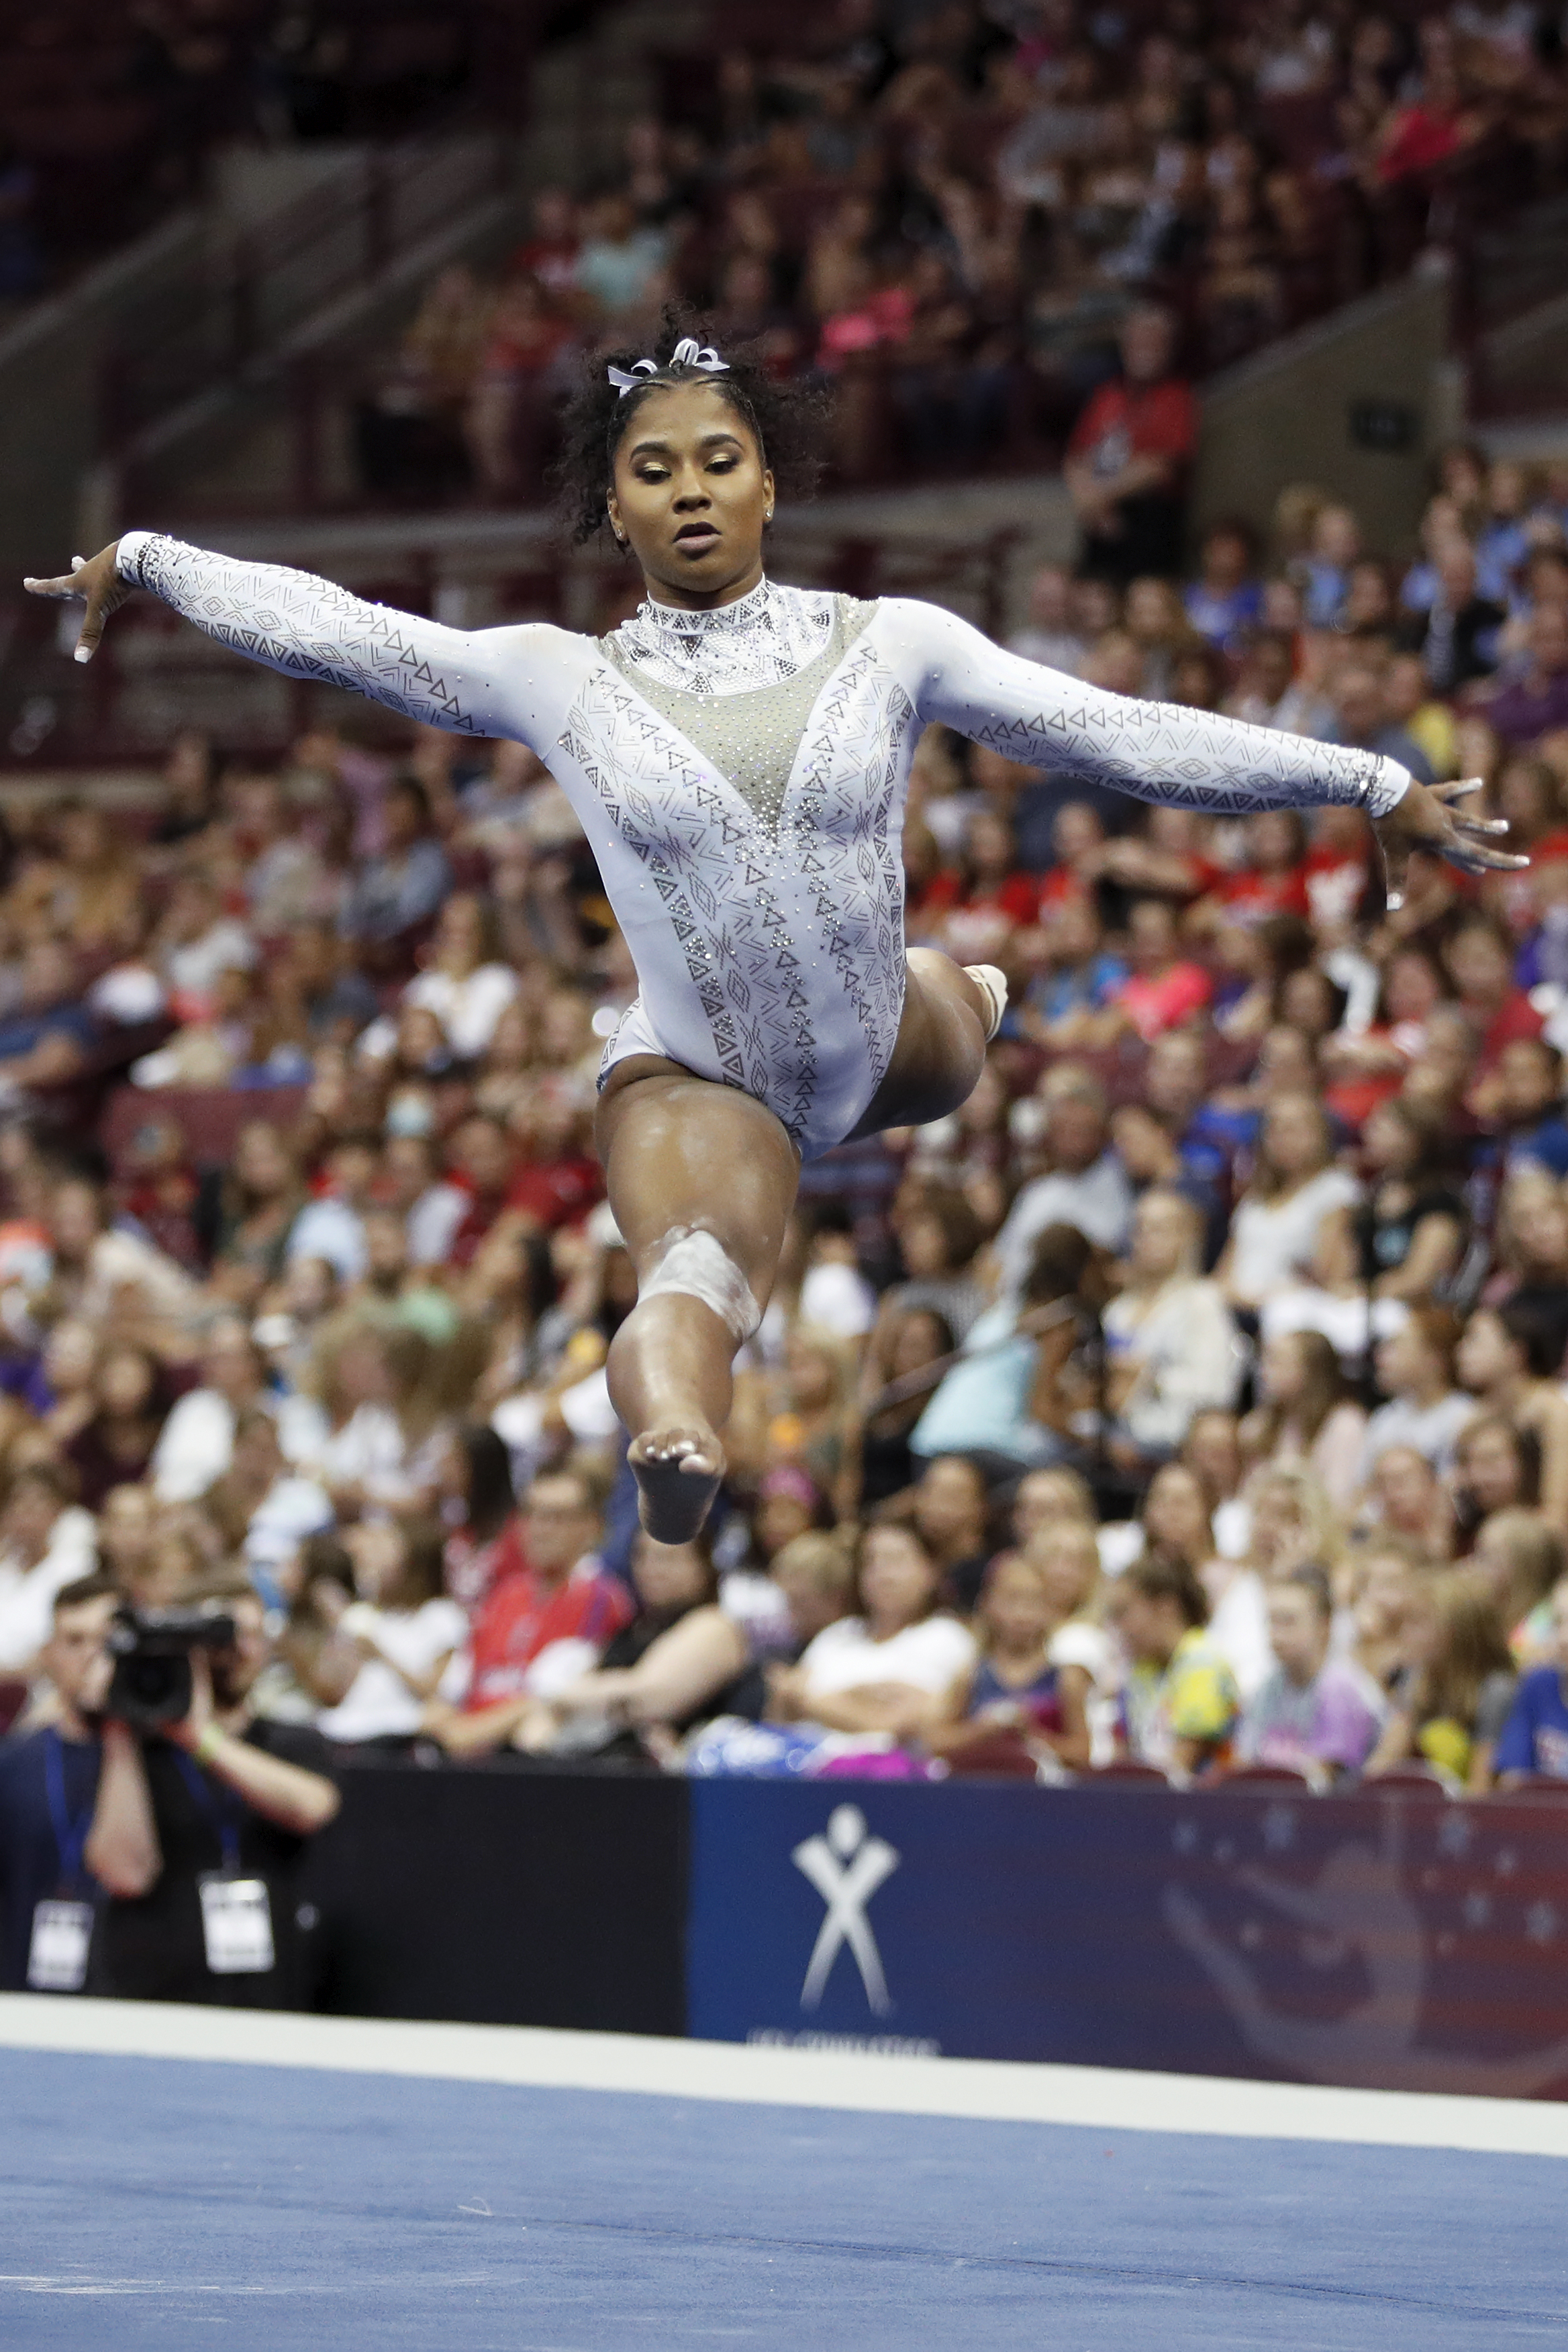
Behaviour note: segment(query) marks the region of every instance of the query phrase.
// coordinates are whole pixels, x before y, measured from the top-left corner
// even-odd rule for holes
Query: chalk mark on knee
[[[743,1272],[713,1234],[697,1227],[674,1227],[658,1243],[658,1260],[652,1273],[639,1278],[638,1304],[660,1294],[694,1297],[722,1319],[738,1344],[749,1339],[760,1326],[763,1313]]]

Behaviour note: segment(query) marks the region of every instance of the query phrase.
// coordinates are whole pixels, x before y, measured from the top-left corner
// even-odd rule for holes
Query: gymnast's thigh
[[[743,1274],[760,1306],[770,1295],[798,1184],[800,1156],[777,1117],[752,1096],[706,1079],[663,1057],[636,1055],[612,1066],[599,1098],[595,1133],[613,1212],[639,1275],[657,1257],[671,1232],[692,1228],[712,1234]]]
[[[986,1059],[984,1028],[975,1006],[975,985],[951,959],[937,950],[909,950],[906,993],[898,1034],[887,1071],[868,1107],[846,1140],[856,1140],[890,1128],[926,1123],[958,1109],[972,1092]]]

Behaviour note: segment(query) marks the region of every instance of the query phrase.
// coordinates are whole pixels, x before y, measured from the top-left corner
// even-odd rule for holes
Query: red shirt
[[[1491,1066],[1508,1045],[1521,1040],[1540,1038],[1544,1030],[1544,1017],[1537,1013],[1523,992],[1516,989],[1506,998],[1480,1039],[1476,1067],[1482,1072]]]
[[[453,1172],[445,1180],[455,1188],[468,1193],[469,1204],[462,1221],[454,1233],[445,1263],[466,1269],[472,1262],[479,1247],[507,1204],[508,1195],[498,1200],[493,1194],[479,1195],[470,1182],[459,1172]]]
[[[465,1707],[475,1712],[519,1695],[525,1687],[529,1665],[552,1643],[574,1638],[602,1648],[635,1614],[634,1603],[625,1586],[603,1568],[595,1555],[584,1556],[563,1581],[547,1584],[525,1563],[506,1573],[505,1558],[510,1551],[521,1559],[514,1522],[503,1536],[496,1579],[474,1622],[471,1683]]]
[[[1028,927],[1037,919],[1042,895],[1041,879],[1019,871],[1008,874],[994,889],[965,891],[960,874],[945,868],[933,877],[921,900],[921,913],[943,913],[955,910],[999,912],[1016,926]]]
[[[598,1162],[584,1156],[522,1167],[514,1179],[506,1196],[507,1209],[523,1211],[549,1230],[578,1221],[604,1196],[604,1182]]]
[[[1092,894],[1089,887],[1071,866],[1063,864],[1047,870],[1038,880],[1038,904],[1040,911],[1059,906],[1068,901],[1089,899]]]
[[[1131,974],[1115,992],[1113,1001],[1123,1010],[1141,1037],[1147,1043],[1193,1017],[1207,1004],[1212,992],[1208,974],[1196,963],[1177,961],[1156,976]]]
[[[1226,877],[1218,886],[1214,895],[1234,920],[1246,925],[1257,924],[1274,917],[1287,915],[1305,917],[1310,907],[1304,868],[1293,867],[1282,873],[1266,874],[1247,869]]]
[[[1459,147],[1462,132],[1459,118],[1418,102],[1402,108],[1395,118],[1392,136],[1377,164],[1378,176],[1386,183],[1429,170],[1447,160]]]
[[[1213,860],[1194,854],[1182,853],[1182,862],[1188,870],[1188,878],[1177,890],[1175,886],[1163,887],[1149,895],[1192,899],[1210,894],[1226,877],[1226,869]]]
[[[532,275],[550,293],[559,296],[575,291],[581,250],[580,241],[574,238],[560,241],[534,238],[523,244],[512,256],[510,270]]]
[[[1100,474],[1114,475],[1133,457],[1158,456],[1173,459],[1178,470],[1189,464],[1197,445],[1197,412],[1191,385],[1174,377],[1154,384],[1138,385],[1118,381],[1104,384],[1093,394],[1075,425],[1068,446],[1068,457],[1089,459]]]

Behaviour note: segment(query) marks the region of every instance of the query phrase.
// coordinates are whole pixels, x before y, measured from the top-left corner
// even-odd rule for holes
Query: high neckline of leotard
[[[748,625],[779,592],[775,585],[765,574],[748,594],[721,605],[703,608],[675,607],[663,603],[649,593],[638,609],[637,618],[647,614],[657,626],[673,628],[680,635],[703,634],[709,630]]]
[[[693,611],[661,604],[649,596],[616,634],[616,651],[665,686],[697,693],[721,695],[755,690],[789,680],[824,651],[834,624],[831,594],[782,586],[764,577],[754,590],[728,604]]]

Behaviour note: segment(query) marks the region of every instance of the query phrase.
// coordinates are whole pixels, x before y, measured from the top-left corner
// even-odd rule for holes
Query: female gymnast
[[[763,572],[763,533],[775,510],[774,470],[791,430],[788,394],[740,358],[731,363],[667,325],[662,356],[617,363],[580,394],[568,424],[582,539],[603,523],[640,564],[647,597],[633,617],[600,641],[540,624],[468,633],[363,601],[331,583],[134,530],[61,578],[26,582],[33,593],[87,603],[76,658],[89,660],[110,613],[141,587],[216,638],[277,670],[358,690],[423,723],[528,743],[572,797],[637,966],[640,991],[606,1047],[596,1132],[613,1209],[638,1273],[638,1302],[616,1336],[607,1368],[650,1536],[682,1544],[699,1529],[722,1476],[733,1355],[757,1327],[770,1294],[802,1163],[847,1139],[947,1114],[973,1089],[1005,1002],[1002,974],[903,945],[900,831],[909,764],[922,728],[940,722],[1015,760],[1156,802],[1224,814],[1335,803],[1363,807],[1375,827],[1394,904],[1413,847],[1433,851],[1470,871],[1526,863],[1492,845],[1500,824],[1454,814],[1445,802],[1473,785],[1425,789],[1394,762],[1179,708],[1109,694],[1008,654],[946,610],[909,599],[871,601],[778,585]]]

